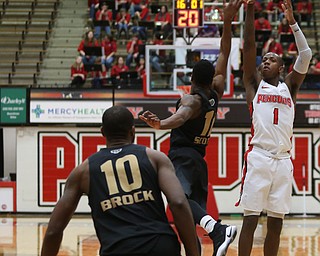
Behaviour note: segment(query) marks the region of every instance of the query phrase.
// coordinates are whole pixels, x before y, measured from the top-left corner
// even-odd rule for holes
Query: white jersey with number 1
[[[293,132],[293,126],[295,110],[293,101],[289,90],[286,84],[279,82],[278,86],[274,86],[262,80],[261,81],[251,106],[252,128],[251,130],[252,134],[250,145],[264,150],[274,155],[286,153],[291,150],[291,139]]]

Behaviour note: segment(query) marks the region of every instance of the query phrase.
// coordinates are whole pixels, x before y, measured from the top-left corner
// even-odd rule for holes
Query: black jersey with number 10
[[[174,231],[168,223],[162,198],[160,189],[158,183],[158,176],[149,159],[146,152],[146,147],[138,145],[133,144],[115,148],[107,148],[103,149],[89,157],[90,184],[89,201],[89,205],[92,210],[92,215],[97,235],[101,245],[100,255],[128,255],[133,252],[138,255],[146,254],[154,245],[159,235],[170,235],[175,236]]]

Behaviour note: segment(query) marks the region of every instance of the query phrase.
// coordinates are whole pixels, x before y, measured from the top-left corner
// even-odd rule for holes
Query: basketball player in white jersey
[[[296,98],[298,92],[307,72],[312,53],[302,32],[294,18],[291,0],[285,0],[282,7],[293,32],[299,53],[292,72],[287,75],[282,83],[280,76],[284,69],[283,59],[274,53],[268,53],[263,56],[261,65],[256,70],[256,53],[254,23],[254,6],[255,0],[248,0],[248,6],[245,21],[243,56],[243,82],[245,87],[247,103],[249,107],[252,120],[252,138],[249,144],[249,149],[245,154],[245,159],[243,173],[243,181],[241,191],[241,197],[238,203],[244,208],[244,215],[242,229],[239,239],[238,256],[249,256],[252,249],[254,234],[260,214],[264,209],[267,213],[267,232],[264,244],[264,256],[277,256],[284,215],[289,212],[293,173],[293,167],[290,157],[291,144]]]

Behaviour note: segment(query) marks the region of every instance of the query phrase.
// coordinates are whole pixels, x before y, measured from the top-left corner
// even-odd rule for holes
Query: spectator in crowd
[[[94,64],[96,60],[97,56],[91,55],[86,54],[85,49],[85,47],[98,47],[99,45],[98,41],[94,38],[94,36],[93,31],[90,30],[86,32],[85,37],[80,43],[78,49],[78,51],[82,57],[82,60],[85,65],[90,64]]]
[[[130,0],[117,0],[118,10],[116,11],[120,12],[121,8],[122,9],[128,10],[130,6]]]
[[[145,27],[139,25],[139,21],[141,21],[140,12],[137,11],[132,18],[132,25],[131,30],[132,34],[137,34],[139,35],[139,39],[144,40],[148,39],[147,38],[147,32]]]
[[[311,64],[308,71],[309,74],[320,75],[320,55],[315,55],[312,60]]]
[[[101,29],[105,29],[104,30],[107,35],[109,35],[111,34],[111,30],[110,25],[111,27],[112,23],[113,18],[112,17],[113,15],[111,10],[109,10],[107,5],[104,1],[101,5],[101,9],[98,9],[97,13],[96,11],[95,20],[98,21],[104,21],[109,22],[109,25],[103,26],[96,26],[94,27],[95,31],[94,34],[95,38],[99,39],[101,34]]]
[[[116,18],[117,26],[118,38],[120,38],[123,31],[125,34],[125,36],[128,40],[128,28],[130,21],[131,18],[129,13],[127,13],[126,9],[122,8],[119,13],[118,13]]]
[[[310,0],[300,0],[297,4],[297,10],[300,16],[300,20],[303,21],[307,22],[307,26],[310,27],[311,23],[312,13],[312,4]]]
[[[141,21],[150,21],[151,17],[150,18],[148,4],[147,0],[142,0],[140,6],[141,7],[140,16]]]
[[[277,41],[277,36],[276,34],[272,34],[269,39],[265,44],[263,48],[262,55],[263,57],[266,53],[270,52],[275,53],[281,57],[283,56],[283,50],[282,45],[278,42]]]
[[[111,35],[106,35],[104,39],[101,44],[104,50],[104,54],[102,57],[101,61],[102,67],[102,71],[104,72],[109,69],[110,69],[113,63],[117,49],[117,42],[113,38]]]
[[[292,42],[288,47],[288,48],[287,52],[288,56],[295,57],[299,54],[298,53],[297,47],[295,42]]]
[[[283,17],[280,24],[279,23],[278,29],[278,33],[281,34],[292,34],[292,31],[289,24],[287,19],[284,17]]]
[[[158,73],[162,73],[163,71],[163,69],[161,65],[161,62],[164,62],[165,56],[165,50],[152,50],[154,51],[150,51],[150,63],[152,68]],[[149,44],[156,45],[163,45],[164,43],[163,39],[163,35],[159,33],[155,33],[154,36],[153,40],[149,41]]]
[[[315,79],[312,79],[312,81],[306,82],[305,81],[305,86],[309,89],[320,89],[320,61],[320,55],[316,54],[313,58],[310,66],[308,72],[308,74],[314,75],[318,75],[316,76],[319,77],[319,78]]]
[[[111,72],[112,82],[115,85],[119,86],[121,84],[120,73],[123,72],[127,72],[129,70],[128,66],[125,65],[123,57],[118,57],[116,64],[112,66]]]
[[[143,45],[143,44],[142,40],[139,39],[138,34],[133,34],[132,39],[128,42],[126,46],[127,54],[128,54],[126,58],[126,64],[129,68],[133,60],[137,63],[139,59],[139,45]]]
[[[295,42],[293,42],[289,44],[287,51],[287,59],[288,57],[291,61],[291,62],[287,69],[287,73],[289,73],[293,71],[293,69],[296,59],[298,56],[298,50]]]
[[[142,0],[131,0],[131,4],[129,9],[129,13],[132,18],[134,16],[136,12],[140,12],[141,10],[141,5],[140,7],[141,1]]]
[[[255,26],[255,30],[272,30],[270,22],[266,19],[264,14],[263,13],[259,13],[257,19],[255,19],[254,26]]]
[[[156,14],[155,18],[156,26],[159,22],[160,26],[160,27],[158,25],[158,29],[160,28],[160,29],[163,33],[164,39],[167,39],[168,37],[172,32],[173,28],[171,23],[172,23],[171,19],[171,15],[168,11],[168,7],[166,5],[162,5],[161,8],[160,12]]]
[[[145,57],[141,55],[139,59],[139,63],[137,65],[135,69],[136,72],[137,70],[138,75],[138,79],[142,80],[145,75]]]
[[[281,20],[283,16],[283,12],[282,7],[283,1],[281,0],[270,0],[267,5],[266,9],[267,15],[268,13],[268,18],[269,22],[276,21],[278,21],[279,17]]]
[[[264,13],[258,13],[257,17],[254,22],[254,25],[256,33],[256,41],[258,44],[257,48],[260,49],[262,49],[264,44],[268,39],[270,35],[272,28],[270,23],[266,18]],[[270,32],[267,34],[263,33],[259,33],[260,31],[262,32],[266,31]],[[257,61],[257,65],[260,65],[260,61]],[[258,54],[257,57],[259,58]]]
[[[95,18],[95,14],[99,7],[100,1],[98,0],[89,0],[89,16],[91,20],[94,20]]]
[[[82,57],[80,56],[78,56],[73,64],[72,63],[71,70],[71,87],[75,87],[78,88],[82,87],[86,80],[86,73],[83,62],[82,61]]]

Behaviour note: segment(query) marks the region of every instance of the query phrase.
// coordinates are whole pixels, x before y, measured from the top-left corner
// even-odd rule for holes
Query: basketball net
[[[178,84],[177,89],[180,95],[180,97],[182,97],[186,94],[190,94],[191,89],[191,85],[179,85]]]

